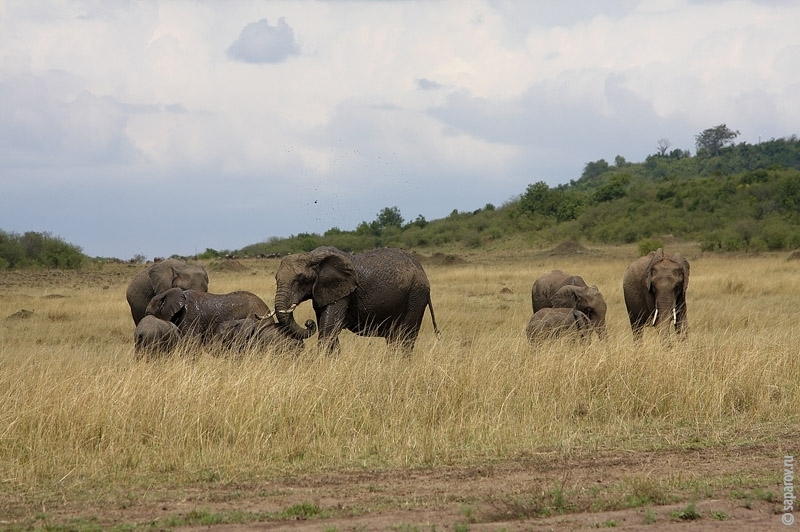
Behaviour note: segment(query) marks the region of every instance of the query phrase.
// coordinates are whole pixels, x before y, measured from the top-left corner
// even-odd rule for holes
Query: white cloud
[[[7,230],[48,230],[84,247],[89,254],[148,255],[192,252],[196,247],[239,247],[270,236],[353,228],[386,206],[397,205],[408,220],[421,213],[428,219],[504,201],[539,179],[554,184],[577,178],[586,162],[621,155],[634,162],[655,151],[658,138],[667,137],[675,148],[692,149],[695,133],[723,122],[742,132],[742,141],[792,135],[800,121],[800,38],[795,28],[800,12],[797,2],[642,0],[572,3],[569,11],[558,1],[456,0],[436,2],[149,2],[142,4],[6,2],[0,9],[0,120],[0,228]],[[152,213],[170,213],[174,198],[184,199],[183,217],[211,211],[214,219],[166,236]],[[113,198],[113,207],[97,207],[102,198]],[[134,216],[147,235],[130,227]],[[70,204],[87,208],[76,215]]]

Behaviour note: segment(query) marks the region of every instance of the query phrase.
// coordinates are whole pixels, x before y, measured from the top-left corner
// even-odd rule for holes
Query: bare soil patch
[[[777,482],[784,454],[794,443],[789,435],[774,443],[713,448],[635,452],[621,451],[569,456],[541,453],[501,462],[464,467],[435,467],[428,469],[331,472],[242,483],[216,483],[126,494],[123,500],[72,501],[57,495],[48,500],[15,501],[49,513],[48,522],[97,524],[104,528],[116,525],[157,529],[208,530],[238,532],[262,530],[329,531],[454,530],[487,531],[567,530],[609,528],[632,531],[657,530],[734,530],[741,531],[788,530],[781,522],[780,486]],[[6,500],[0,512],[15,514],[22,508]],[[32,527],[44,525],[31,512],[24,521]],[[11,523],[0,521],[0,530]]]

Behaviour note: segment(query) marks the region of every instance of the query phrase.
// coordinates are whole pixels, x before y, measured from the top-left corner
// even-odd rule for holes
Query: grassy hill
[[[752,145],[746,143],[702,150],[693,156],[680,149],[648,156],[644,162],[630,163],[618,155],[612,165],[603,159],[587,163],[580,178],[553,188],[542,182],[530,184],[519,196],[498,207],[489,203],[468,213],[455,210],[445,218],[428,221],[422,215],[406,223],[397,207],[384,207],[372,222],[363,222],[352,231],[333,227],[323,234],[302,233],[285,238],[276,237],[235,250],[207,250],[197,258],[209,259],[227,255],[248,256],[278,256],[328,245],[353,252],[384,246],[426,250],[492,249],[524,246],[541,247],[567,240],[588,244],[639,244],[643,248],[657,248],[664,234],[699,243],[704,251],[776,251],[800,248],[800,140],[796,135]],[[79,248],[51,235],[28,232],[22,235],[0,231],[0,269],[37,267],[77,269],[87,260]]]
[[[542,182],[530,184],[518,197],[499,207],[489,204],[470,212],[454,211],[444,219],[428,221],[421,217],[406,224],[396,207],[385,207],[371,223],[363,222],[353,231],[332,228],[323,234],[305,233],[254,244],[234,252],[241,255],[280,254],[310,250],[323,244],[354,251],[380,246],[395,246],[418,249],[447,247],[476,248],[500,246],[509,241],[531,245],[547,245],[565,240],[599,244],[618,244],[657,241],[661,234],[698,242],[706,251],[742,251],[785,250],[800,247],[800,140],[793,136],[752,145],[744,143],[720,148],[717,156],[704,149],[693,157],[683,150],[674,150],[668,154],[648,156],[643,163],[630,163],[618,156],[613,165],[603,160],[587,163],[582,176],[568,184],[552,187]]]

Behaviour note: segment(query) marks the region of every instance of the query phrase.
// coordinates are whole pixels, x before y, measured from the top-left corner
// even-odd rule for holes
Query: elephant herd
[[[430,284],[418,258],[401,249],[381,248],[353,255],[332,247],[321,247],[307,253],[294,254],[283,258],[277,270],[274,311],[256,295],[246,291],[217,294],[208,293],[208,274],[202,266],[175,259],[161,261],[138,273],[129,284],[126,295],[135,325],[134,344],[137,358],[156,356],[170,352],[184,338],[237,351],[253,347],[285,350],[296,353],[303,348],[304,341],[318,332],[318,345],[329,354],[339,350],[338,334],[345,329],[362,336],[383,337],[389,345],[408,355],[412,351],[427,307],[437,338],[439,333],[430,296]],[[678,254],[668,255],[659,249],[631,263],[625,273],[623,283],[624,297],[634,337],[639,339],[646,324],[661,325],[671,315],[677,333],[684,332],[687,324],[685,296],[689,273],[689,262]],[[606,302],[597,287],[587,285],[582,277],[555,270],[534,281],[531,293],[533,314],[525,330],[530,342],[567,333],[585,337],[596,331],[601,338],[606,334]],[[301,327],[294,319],[293,313],[298,304],[311,299],[317,322],[308,319]]]
[[[642,336],[644,327],[649,324],[666,332],[670,315],[677,334],[686,332],[687,322],[686,291],[689,278],[689,262],[678,253],[670,255],[659,249],[637,259],[627,267],[623,277],[623,295],[634,338],[638,341]],[[526,328],[526,334],[531,344],[544,338],[568,334],[575,334],[584,339],[595,330],[602,339],[606,333],[606,314],[607,308],[604,298],[596,286],[588,286],[582,277],[565,273],[559,270],[553,270],[535,281],[532,288],[532,301],[533,313]]]
[[[208,276],[202,266],[188,264],[178,259],[162,261],[137,274],[128,287],[126,295],[136,327],[134,340],[137,356],[152,355],[168,352],[184,337],[193,338],[203,343],[217,342],[225,347],[243,349],[251,346],[272,347],[297,351],[303,348],[303,342],[319,330],[318,344],[329,353],[339,350],[338,336],[343,328],[360,335],[384,337],[389,344],[407,354],[413,350],[426,308],[430,309],[434,332],[439,334],[430,297],[430,284],[421,264],[413,255],[402,250],[389,248],[377,249],[359,254],[350,254],[332,247],[320,247],[310,252],[290,255],[282,260],[276,273],[275,311],[273,311],[255,294],[243,291],[221,294],[207,294]],[[308,319],[302,327],[294,320],[293,313],[297,305],[311,299],[317,322]]]

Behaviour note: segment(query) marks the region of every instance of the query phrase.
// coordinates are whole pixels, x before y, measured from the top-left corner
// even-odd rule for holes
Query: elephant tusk
[[[677,314],[676,309],[677,308],[673,307],[673,325],[676,325],[677,323]]]
[[[285,310],[276,310],[275,312],[283,314],[290,314],[293,312],[297,305],[295,304],[292,305],[292,306]]]
[[[655,309],[654,316],[652,324],[652,326],[655,326],[656,324],[658,313],[658,309]]]
[[[277,311],[274,310],[263,316],[256,314],[255,315],[258,320],[262,320],[266,319],[271,318],[275,315]]]

